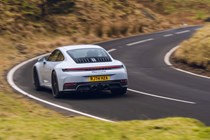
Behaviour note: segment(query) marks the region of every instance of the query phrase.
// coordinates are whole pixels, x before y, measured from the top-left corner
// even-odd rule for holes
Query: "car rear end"
[[[111,65],[107,66],[99,66],[85,67],[77,68],[63,69],[63,73],[65,73],[62,80],[63,82],[63,91],[84,91],[103,90],[108,90],[120,88],[127,87],[127,73],[125,67],[122,65]]]
[[[124,66],[122,62],[113,59],[104,49],[100,48],[82,48],[84,49],[79,49],[71,50],[67,51],[67,53],[73,61],[73,64],[72,64],[68,66],[67,65],[61,69],[60,81],[60,88],[64,91],[90,91],[105,90],[122,89],[127,89],[128,83],[128,79],[126,67]]]

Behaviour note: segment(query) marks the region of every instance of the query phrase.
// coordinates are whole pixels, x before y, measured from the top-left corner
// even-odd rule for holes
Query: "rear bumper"
[[[108,90],[120,88],[127,87],[128,85],[127,79],[123,79],[121,80],[117,80],[101,82],[90,82],[74,83],[65,83],[63,86],[63,91],[91,91]]]

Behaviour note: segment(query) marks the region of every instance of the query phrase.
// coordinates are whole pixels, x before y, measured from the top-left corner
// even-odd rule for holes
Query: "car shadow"
[[[124,95],[113,94],[108,91],[92,91],[90,92],[76,92],[70,93],[66,92],[68,93],[63,93],[63,95],[61,99],[69,99],[73,100],[71,99],[78,100],[87,100],[98,99],[102,99],[117,98],[122,98],[126,96],[127,95],[122,96]]]
[[[99,99],[120,98],[124,98],[128,96],[127,94],[125,95],[113,94],[109,91],[92,91],[88,92],[68,92],[62,93],[62,97],[56,99],[62,99],[77,100],[88,100]],[[52,92],[51,89],[43,88],[42,91],[44,93],[49,94],[49,96],[52,96]]]

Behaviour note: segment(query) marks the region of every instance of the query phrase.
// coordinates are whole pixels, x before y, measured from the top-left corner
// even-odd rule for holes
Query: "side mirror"
[[[43,64],[46,64],[47,60],[46,61],[46,56],[44,57],[42,57],[38,59],[38,62],[43,62]]]
[[[46,60],[44,57],[43,62],[44,66],[45,65],[47,61]]]

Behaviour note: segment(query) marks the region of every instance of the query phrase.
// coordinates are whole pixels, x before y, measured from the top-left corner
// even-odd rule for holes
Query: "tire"
[[[127,91],[127,87],[122,87],[124,88],[120,88],[112,89],[111,92],[112,94],[125,95]]]
[[[33,69],[33,74],[34,86],[37,91],[43,90],[42,89],[42,87],[41,87],[39,78],[38,73],[36,68]]]
[[[61,98],[62,96],[62,92],[59,91],[58,83],[57,76],[55,71],[53,71],[52,74],[51,84],[52,86],[52,94],[54,98]]]

